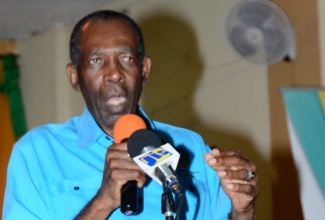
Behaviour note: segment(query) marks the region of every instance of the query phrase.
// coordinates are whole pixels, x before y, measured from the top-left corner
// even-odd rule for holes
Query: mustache
[[[116,84],[112,84],[108,86],[106,86],[108,87],[103,90],[103,94],[105,98],[105,100],[108,100],[115,97],[126,97],[126,93],[125,89],[123,89],[120,85]]]

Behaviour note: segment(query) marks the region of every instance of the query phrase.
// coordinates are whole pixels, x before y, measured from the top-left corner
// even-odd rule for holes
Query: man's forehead
[[[87,55],[88,56],[100,55],[105,54],[114,53],[116,52],[120,54],[122,53],[125,54],[132,54],[137,55],[138,51],[133,48],[127,47],[109,47],[111,48],[99,49],[95,49],[88,52]]]
[[[81,32],[83,32],[85,33],[88,29],[95,28],[99,26],[105,26],[105,30],[110,29],[117,31],[120,31],[131,32],[135,35],[135,31],[133,27],[127,22],[121,19],[112,19],[110,20],[90,20],[85,23],[81,30]],[[114,27],[118,26],[118,28],[116,28]]]
[[[90,25],[90,22],[92,21],[87,21],[89,22],[86,22],[82,28],[81,32],[82,31],[83,32],[87,30]]]
[[[82,29],[80,36],[80,42],[81,50],[88,56],[101,54],[109,52],[116,51],[127,53],[138,53],[137,45],[136,34],[133,28],[126,22],[122,20],[118,20],[114,19],[116,20],[100,21],[92,20],[87,22]]]

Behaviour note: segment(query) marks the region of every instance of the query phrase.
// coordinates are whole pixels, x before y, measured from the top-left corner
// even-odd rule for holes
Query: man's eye
[[[124,62],[131,62],[135,61],[135,58],[131,56],[123,56],[122,59]]]
[[[94,58],[90,60],[91,65],[92,64],[96,64],[100,62],[102,60],[99,58]]]

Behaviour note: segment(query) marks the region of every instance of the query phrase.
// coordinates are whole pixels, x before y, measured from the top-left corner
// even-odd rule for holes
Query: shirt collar
[[[114,142],[113,138],[106,134],[99,126],[89,111],[87,107],[86,106],[83,112],[79,118],[77,125],[77,131],[78,141],[77,146],[81,148],[84,148],[92,144],[97,141],[100,137],[104,136],[108,139],[109,139],[113,142]],[[144,119],[145,122],[148,129],[155,130],[157,130],[156,129],[153,122],[152,122],[148,116],[140,106],[138,106],[138,109],[137,114]]]
[[[139,105],[138,108],[137,114],[145,121],[147,128],[148,129],[152,130],[156,130],[156,128],[153,122],[145,112]]]
[[[87,107],[86,107],[80,117],[77,125],[78,147],[83,148],[84,148],[90,145],[96,141],[100,136],[105,135],[107,136],[105,132],[103,132],[101,128],[100,128],[95,120],[89,111]]]

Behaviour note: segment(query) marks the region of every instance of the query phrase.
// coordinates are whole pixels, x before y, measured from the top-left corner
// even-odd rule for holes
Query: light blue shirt
[[[74,117],[63,124],[50,124],[38,127],[30,131],[15,144],[11,156],[8,167],[3,213],[3,220],[56,219],[73,219],[94,196],[101,185],[105,156],[108,147],[113,144],[114,140],[101,130],[87,108],[80,117]],[[176,171],[182,185],[185,196],[185,202],[181,219],[226,219],[231,207],[230,201],[221,187],[219,179],[215,171],[208,166],[204,159],[204,154],[210,151],[204,142],[200,135],[188,130],[153,121],[148,118],[140,107],[139,112],[147,122],[148,126],[154,131],[165,141],[170,144],[180,152],[181,157]],[[163,191],[162,187],[148,176],[147,181],[142,191],[143,201],[140,205],[142,212],[133,216],[126,216],[117,209],[107,219],[123,220],[142,219],[166,219],[161,212],[161,195]]]

